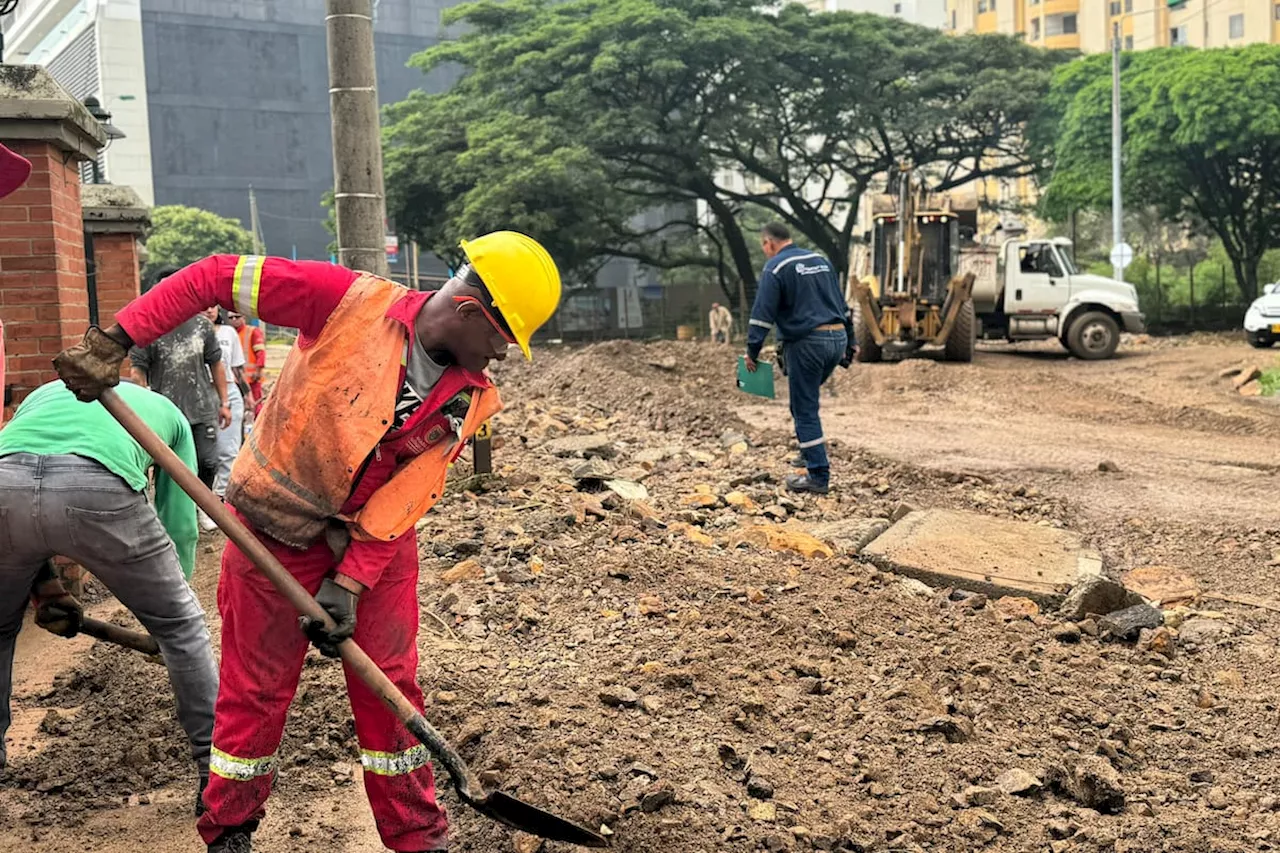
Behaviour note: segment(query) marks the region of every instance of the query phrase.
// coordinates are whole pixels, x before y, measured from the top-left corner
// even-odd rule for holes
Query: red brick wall
[[[0,320],[4,320],[5,352],[5,383],[13,386],[15,406],[31,390],[56,377],[50,362],[56,353],[80,339],[88,323],[88,314],[79,172],[75,159],[64,160],[63,153],[47,142],[5,141],[6,145],[32,162],[34,168],[26,185],[0,201]]]
[[[106,329],[114,323],[115,313],[140,294],[140,278],[139,259],[135,235],[130,233],[95,233],[93,239],[99,324]]]

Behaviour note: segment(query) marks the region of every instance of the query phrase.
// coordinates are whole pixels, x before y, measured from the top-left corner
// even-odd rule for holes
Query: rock
[[[611,476],[614,471],[613,466],[599,457],[592,457],[576,463],[570,468],[570,475],[575,479],[581,481],[600,481]]]
[[[1240,689],[1244,687],[1244,679],[1242,675],[1238,670],[1232,669],[1216,671],[1213,676],[1213,684],[1230,689]]]
[[[787,510],[778,504],[771,504],[762,509],[762,514],[777,521],[784,521],[787,517]]]
[[[695,492],[691,494],[683,496],[680,501],[681,506],[709,509],[718,507],[720,504],[720,498],[713,494],[700,492]]]
[[[464,558],[477,555],[483,550],[483,541],[475,539],[461,540],[452,546],[452,552],[458,556]]]
[[[1160,627],[1153,629],[1141,629],[1136,649],[1140,652],[1147,652],[1160,655],[1171,660],[1175,654],[1176,645],[1173,633],[1169,628]]]
[[[724,496],[725,503],[732,507],[748,512],[755,511],[757,507],[755,503],[746,493],[739,491],[732,491]]]
[[[602,689],[598,695],[601,702],[612,707],[635,707],[639,701],[639,697],[636,692],[624,686],[614,686]]]
[[[1114,814],[1122,810],[1125,802],[1125,792],[1119,775],[1113,766],[1104,758],[1097,756],[1086,756],[1069,760],[1068,764],[1051,766],[1047,775],[1048,783],[1083,805],[1103,813]]]
[[[996,780],[997,787],[1006,794],[1013,795],[1028,795],[1034,793],[1044,786],[1042,781],[1031,773],[1018,768],[1012,768],[999,775]]]
[[[735,547],[741,544],[747,544],[773,551],[783,552],[788,551],[797,553],[807,558],[822,557],[829,558],[835,555],[831,547],[805,531],[787,526],[755,525],[740,530],[731,537],[731,545]]]
[[[1105,616],[1099,620],[1099,628],[1103,634],[1119,640],[1134,640],[1142,629],[1160,627],[1163,622],[1163,613],[1158,609],[1144,603],[1117,611]]]
[[[748,808],[747,813],[749,818],[755,821],[764,822],[774,822],[777,818],[777,807],[772,801],[759,801],[751,804]]]
[[[766,780],[753,774],[747,781],[747,792],[750,797],[761,800],[766,800],[771,799],[774,795],[774,786]]]
[[[1178,569],[1166,566],[1153,565],[1138,568],[1125,573],[1122,578],[1125,587],[1140,595],[1154,604],[1166,609],[1171,606],[1192,601],[1198,596],[1200,591],[1197,582],[1188,574]]]
[[[1104,615],[1142,603],[1142,599],[1123,585],[1100,575],[1085,577],[1071,589],[1059,608],[1058,615],[1065,620],[1078,621],[1090,615]]]
[[[648,616],[651,615],[664,615],[667,611],[666,605],[660,597],[652,595],[641,596],[637,601],[637,604],[640,615]]]
[[[909,577],[903,577],[898,579],[898,587],[909,594],[922,597],[931,597],[934,593],[933,588],[919,580]]]
[[[1239,373],[1235,375],[1232,383],[1234,388],[1239,389],[1248,384],[1261,378],[1263,372],[1257,364],[1247,365],[1242,367]]]
[[[677,370],[677,362],[673,355],[660,358],[652,359],[645,361],[647,365],[666,372],[671,372]]]
[[[512,848],[515,853],[538,853],[545,849],[545,841],[541,838],[537,836],[522,832],[514,832],[512,838]]]
[[[561,437],[548,441],[544,446],[546,450],[556,456],[565,457],[579,456],[588,458],[595,457],[606,459],[612,459],[616,454],[612,439],[606,434],[592,434],[590,435]]]
[[[649,494],[645,486],[635,481],[623,479],[609,479],[604,481],[604,486],[609,490],[625,500],[630,501],[643,501],[649,499]]]
[[[1218,378],[1230,378],[1241,373],[1244,368],[1243,364],[1238,366],[1229,367],[1222,369],[1218,374]]]
[[[440,690],[435,693],[435,702],[439,704],[451,704],[456,703],[458,699],[458,695],[456,692],[447,690]]]
[[[1231,627],[1223,621],[1198,617],[1185,620],[1178,631],[1178,638],[1182,643],[1200,646],[1210,645],[1231,635]]]
[[[889,522],[885,518],[871,517],[853,517],[810,526],[808,531],[816,537],[833,546],[837,555],[857,556],[869,544],[886,531],[889,527]]]
[[[674,522],[667,527],[677,533],[682,533],[690,542],[705,547],[710,547],[715,544],[715,540],[698,528],[692,525],[681,522]]]
[[[1108,473],[1119,473],[1121,468],[1113,462],[1108,460],[1104,460],[1098,464],[1097,469],[1099,472]]]
[[[1192,783],[1203,784],[1208,784],[1213,782],[1216,777],[1214,772],[1210,769],[1192,771],[1189,775],[1189,779]]]
[[[911,513],[918,511],[918,508],[909,503],[903,502],[896,505],[890,515],[890,522],[895,523],[904,518]]]
[[[649,813],[654,813],[675,801],[675,790],[671,783],[664,780],[660,780],[652,783],[645,789],[640,798],[640,807],[642,812]]]
[[[748,586],[746,590],[746,597],[749,602],[755,604],[760,604],[768,601],[768,596],[764,591],[756,587]]]
[[[664,709],[664,705],[660,699],[650,696],[645,696],[640,699],[639,704],[640,709],[647,715],[656,717],[661,716]]]
[[[1001,792],[997,789],[978,786],[970,786],[964,790],[962,795],[966,803],[972,806],[979,806],[990,805],[996,802]]]
[[[485,576],[485,571],[478,561],[471,559],[467,559],[442,572],[440,577],[443,582],[449,584],[472,580],[482,580]]]
[[[999,616],[1006,621],[1012,621],[1020,619],[1031,619],[1040,614],[1039,606],[1029,598],[1013,596],[1005,596],[998,599],[993,606]]]
[[[1077,643],[1081,640],[1082,634],[1080,626],[1073,622],[1066,622],[1054,627],[1051,634],[1054,639],[1060,642],[1072,644]]]
[[[1256,382],[1251,382],[1237,388],[1237,392],[1240,396],[1249,397],[1262,397],[1262,387],[1260,383]]]
[[[833,643],[837,648],[846,649],[851,649],[856,647],[857,643],[857,637],[853,633],[846,631],[836,631],[833,639]]]
[[[749,441],[747,437],[740,432],[732,430],[725,430],[720,437],[720,443],[722,448],[732,454],[739,454],[745,452],[749,446]]]
[[[1047,833],[1051,838],[1061,840],[1069,838],[1077,832],[1077,827],[1065,819],[1059,818],[1045,822],[1045,828]]]
[[[969,808],[959,814],[958,820],[961,825],[970,829],[988,829],[1000,833],[1004,831],[1005,827],[991,812],[980,808]]]
[[[926,719],[917,725],[918,730],[942,733],[949,743],[963,743],[968,741],[973,737],[975,730],[973,723],[966,717],[954,715],[945,715]]]
[[[1230,805],[1230,801],[1224,789],[1220,787],[1213,787],[1206,793],[1206,802],[1209,807],[1216,810],[1221,810],[1225,809]]]

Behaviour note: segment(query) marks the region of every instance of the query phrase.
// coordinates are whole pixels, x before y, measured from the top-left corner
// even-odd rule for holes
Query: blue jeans
[[[794,422],[796,435],[810,478],[817,483],[827,485],[829,481],[829,462],[819,412],[819,395],[821,386],[828,379],[843,357],[847,344],[847,336],[844,330],[813,331],[801,340],[785,343],[791,412]]]

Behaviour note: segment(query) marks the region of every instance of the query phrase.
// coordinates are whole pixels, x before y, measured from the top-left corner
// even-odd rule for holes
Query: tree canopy
[[[213,254],[247,254],[253,252],[253,241],[249,232],[235,219],[224,217],[203,209],[179,205],[156,206],[151,212],[152,228],[146,243],[148,257],[144,277],[165,266],[184,266]]]
[[[847,13],[811,14],[798,4],[768,15],[753,0],[484,0],[451,9],[448,21],[466,25],[465,34],[415,56],[413,64],[425,71],[446,66],[461,70],[457,84],[441,95],[414,94],[387,110],[386,159],[389,209],[400,227],[443,255],[456,257],[457,239],[493,228],[514,226],[543,239],[569,274],[588,274],[609,257],[628,257],[657,268],[699,265],[718,271],[730,302],[736,302],[738,278],[752,294],[757,271],[740,215],[749,204],[784,221],[843,269],[848,262],[859,197],[901,159],[931,170],[943,190],[984,175],[1023,175],[1031,169],[1022,149],[1022,127],[1033,115],[1059,56],[1002,36],[951,37],[889,17]]]
[[[1231,49],[1199,50],[1175,48],[1150,50],[1124,56],[1121,80],[1123,183],[1125,205],[1153,205],[1164,215],[1193,226],[1202,223],[1221,240],[1242,295],[1250,299],[1257,295],[1259,265],[1267,249],[1280,245],[1280,53],[1279,46],[1255,45]],[[1032,140],[1051,166],[1043,202],[1047,214],[1060,217],[1073,207],[1109,208],[1111,204],[1111,85],[1110,58],[1099,56],[1074,62],[1056,72],[1043,115],[1033,124]]]

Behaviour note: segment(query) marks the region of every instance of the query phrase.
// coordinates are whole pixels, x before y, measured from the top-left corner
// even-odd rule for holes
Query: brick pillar
[[[133,189],[124,185],[98,184],[84,187],[82,195],[84,230],[89,233],[93,248],[94,266],[94,288],[96,292],[98,323],[105,328],[114,323],[115,312],[140,294],[140,254],[138,241],[150,225],[149,209]]]
[[[0,201],[0,317],[4,323],[6,363],[5,383],[14,387],[14,406],[33,389],[55,377],[50,359],[82,336],[89,320],[78,161],[94,156],[105,140],[101,126],[39,66],[0,66],[0,142],[31,161],[34,169],[26,185]]]

